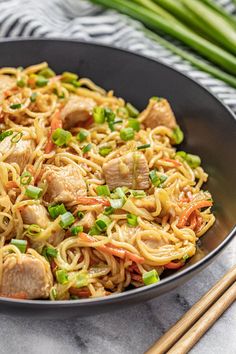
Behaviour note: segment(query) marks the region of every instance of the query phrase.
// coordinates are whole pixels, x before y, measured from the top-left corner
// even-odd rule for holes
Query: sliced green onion
[[[156,270],[154,269],[150,271],[143,274],[142,277],[143,281],[145,285],[149,285],[159,282],[160,280],[159,276]]]
[[[127,128],[125,128],[121,129],[120,134],[120,138],[124,141],[126,141],[134,139],[135,133],[133,129],[134,128],[129,127]]]
[[[184,134],[182,130],[181,130],[179,126],[177,126],[177,127],[173,129],[173,133],[172,138],[173,139],[175,144],[180,144],[184,139]]]
[[[31,224],[28,228],[27,230],[27,234],[28,234],[35,237],[39,235],[41,233],[41,229],[39,225],[35,224]]]
[[[138,225],[138,220],[136,215],[132,214],[127,214],[127,221],[128,225],[134,227]]]
[[[25,195],[29,197],[29,198],[36,199],[40,198],[41,194],[42,196],[43,189],[32,185],[30,185],[26,188],[25,193]]]
[[[112,153],[112,147],[110,146],[102,146],[104,147],[100,147],[99,150],[99,154],[104,157],[107,156],[111,151]]]
[[[106,215],[110,215],[114,213],[115,209],[113,207],[109,206],[110,207],[106,207],[104,210],[103,214]]]
[[[92,227],[89,232],[89,235],[93,236],[96,235],[100,235],[101,233],[101,232],[96,225]]]
[[[97,227],[100,231],[102,231],[106,230],[109,225],[111,222],[110,218],[109,218],[105,215],[100,215],[98,219],[97,219],[95,223]]]
[[[185,261],[191,257],[187,254],[186,253],[183,257],[183,261],[187,262]]]
[[[62,215],[66,213],[67,211],[64,205],[65,204],[57,204],[59,205],[50,206],[48,207],[48,211],[50,215],[53,219],[55,219],[60,215]]]
[[[70,230],[72,235],[75,236],[79,233],[82,232],[83,232],[83,226],[81,225],[76,225],[78,226],[73,226]]]
[[[105,108],[104,110],[105,116],[105,120],[109,123],[114,123],[115,118],[116,116],[114,112],[109,108]]]
[[[96,191],[99,196],[110,196],[110,190],[108,186],[109,185],[104,185],[100,186],[97,186]]]
[[[201,160],[199,156],[197,155],[189,154],[183,151],[178,151],[176,154],[176,155],[181,157],[182,159],[186,161],[191,168],[196,168],[201,165]]]
[[[117,120],[112,123],[113,125],[123,123],[123,120]]]
[[[54,287],[53,286],[50,290],[49,295],[51,300],[56,301],[54,300],[58,300],[57,299],[58,294],[56,288]]]
[[[15,246],[19,249],[21,253],[25,253],[26,251],[27,246],[27,242],[26,240],[12,239],[11,240],[10,244]]]
[[[61,215],[61,217],[60,226],[64,229],[68,228],[70,225],[74,223],[75,219],[72,213],[71,212],[67,212]]]
[[[124,191],[123,188],[119,187],[118,186],[115,190],[115,193],[122,199],[126,200],[126,196]]]
[[[30,100],[31,102],[35,102],[36,101],[37,93],[38,92],[33,92],[31,96],[30,95]]]
[[[32,174],[31,176],[30,172],[26,171],[24,172],[23,172],[20,178],[20,184],[22,185],[26,185],[30,184],[30,183],[32,179]]]
[[[142,198],[146,196],[146,195],[145,191],[141,190],[130,190],[130,193],[132,197],[138,198]]]
[[[129,118],[128,123],[128,127],[129,127],[138,132],[140,129],[140,123],[137,119],[133,118]]]
[[[48,79],[44,77],[39,75],[38,77],[37,75],[36,81],[35,83],[37,87],[43,87],[47,85],[49,80]]]
[[[53,143],[59,146],[67,145],[70,140],[71,140],[72,136],[72,134],[68,131],[65,130],[61,128],[57,128],[53,133],[52,135],[52,139]]]
[[[14,134],[12,138],[11,137],[11,142],[14,143],[16,143],[20,141],[23,135],[23,133],[21,132],[17,132],[19,133]]]
[[[64,270],[60,269],[62,270],[57,270],[56,273],[56,278],[58,282],[58,283],[63,284],[67,284],[69,280],[68,275],[68,273]]]
[[[89,276],[87,272],[82,271],[82,272],[78,274],[76,278],[75,287],[78,288],[84,287],[88,285]]]
[[[124,204],[125,200],[123,199],[109,199],[110,203],[112,208],[117,209],[121,209]]]
[[[93,108],[93,116],[95,123],[99,124],[103,124],[105,121],[105,109],[102,107],[98,107],[100,106]]]
[[[84,154],[90,151],[92,147],[92,145],[90,142],[88,145],[84,146],[82,150],[83,154]]]
[[[126,108],[130,117],[135,118],[139,115],[139,111],[130,103],[127,103],[126,106]]]
[[[78,80],[78,75],[74,73],[70,72],[63,72],[61,79],[63,82],[70,83],[74,82],[74,81]]]
[[[48,246],[46,247],[45,248],[45,253],[47,256],[55,258],[56,257],[58,253],[57,249],[53,248],[55,247]]]
[[[26,86],[26,82],[22,79],[21,79],[17,81],[17,86],[22,88]]]
[[[76,139],[81,142],[85,141],[89,135],[89,132],[86,130],[82,130],[77,134]]]
[[[2,132],[0,135],[0,141],[2,141],[7,137],[12,135],[13,133],[13,131],[4,131],[6,132]]]
[[[149,174],[149,176],[153,185],[156,187],[158,187],[162,185],[166,180],[167,178],[167,176],[163,174],[162,175],[158,175],[156,171],[157,170],[152,170]]]
[[[55,76],[57,74],[50,68],[46,68],[42,69],[39,73],[39,75],[44,77],[47,78],[51,78]]]
[[[79,219],[82,219],[84,216],[85,215],[84,212],[80,211],[78,211],[77,215]]]
[[[142,150],[148,148],[152,147],[151,146],[151,144],[143,144],[145,145],[141,145],[137,147],[137,150]]]
[[[73,80],[71,83],[73,86],[77,88],[81,86],[81,83],[77,80]]]
[[[17,103],[19,104],[11,104],[10,107],[12,109],[20,109],[22,105],[23,104]]]

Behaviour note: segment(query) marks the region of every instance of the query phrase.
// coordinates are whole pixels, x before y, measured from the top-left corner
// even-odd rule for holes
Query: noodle
[[[48,288],[42,297],[54,300],[105,296],[123,291],[128,287],[145,286],[145,275],[154,274],[158,277],[166,268],[173,269],[185,264],[186,260],[196,253],[198,239],[214,224],[215,218],[210,209],[212,202],[210,193],[201,189],[208,177],[198,162],[195,166],[196,156],[184,153],[177,154],[173,135],[174,129],[164,124],[153,128],[145,125],[148,108],[135,119],[124,99],[115,97],[112,91],[107,92],[87,78],[78,78],[76,74],[66,73],[56,76],[48,67],[45,62],[26,68],[0,68],[0,80],[6,81],[6,87],[0,91],[0,235],[0,295],[4,282],[7,265],[23,264],[27,257],[38,261],[43,267]],[[118,173],[128,174],[127,166],[121,158],[139,153],[138,157],[133,163],[133,186],[141,177],[137,175],[140,156],[145,159],[150,175],[147,188],[129,188],[121,184],[119,190],[110,188],[107,194],[98,194],[98,188],[109,185],[103,167],[120,158]],[[64,129],[66,104],[75,98],[80,100],[82,115],[85,111],[84,103],[94,105],[88,117]],[[63,145],[52,140],[54,132],[63,128],[68,140]],[[68,191],[68,183],[77,184],[81,178],[81,193]],[[99,107],[107,118],[95,123],[95,107]],[[133,131],[132,139],[122,139],[121,131],[128,128]],[[56,205],[66,211],[53,216],[49,210]],[[31,222],[26,210],[35,210],[37,222]],[[72,220],[67,226],[63,225],[63,217],[67,212]],[[70,183],[62,179],[70,171],[76,171],[76,176],[70,176]],[[57,174],[61,176],[51,192],[50,185]],[[20,248],[18,240],[27,241],[25,249]],[[62,184],[63,190],[56,196],[56,191]],[[76,196],[72,200],[67,196],[71,193]],[[72,113],[68,119],[75,119]],[[139,129],[134,128],[135,124],[139,124]],[[31,187],[33,192],[27,191]]]

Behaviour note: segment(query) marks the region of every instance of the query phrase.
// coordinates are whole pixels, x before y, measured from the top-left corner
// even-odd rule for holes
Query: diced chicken
[[[85,182],[78,168],[73,165],[69,165],[62,167],[58,167],[48,164],[42,177],[42,181],[46,180],[47,184],[47,190],[44,198],[47,202],[54,203],[62,202],[63,203],[68,203],[75,202],[78,197],[85,196],[87,195],[87,187]]]
[[[129,188],[136,189],[144,190],[149,188],[149,170],[148,165],[146,159],[143,154],[134,152],[132,152],[118,158],[113,159],[109,161],[103,165],[103,171],[105,176],[106,182],[111,190],[115,189],[115,188],[124,186]]]
[[[145,196],[147,197],[139,198],[132,198],[132,202],[138,207],[140,208],[144,208],[150,212],[154,212],[156,210],[156,206],[155,197],[153,196]]]
[[[0,101],[3,97],[4,99],[3,93],[8,90],[12,89],[16,84],[16,80],[12,77],[8,75],[0,75]]]
[[[27,224],[36,224],[40,226],[42,228],[46,228],[48,225],[50,221],[48,216],[47,211],[45,207],[41,205],[28,205],[21,210],[21,215],[24,223]]]
[[[167,127],[171,129],[175,128],[177,124],[176,121],[174,114],[167,100],[162,98],[160,99],[159,99],[154,98],[150,99],[149,103],[146,109],[141,113],[140,118],[140,119],[146,127],[153,129],[157,127],[162,125]]]
[[[83,122],[90,118],[92,115],[93,110],[96,105],[95,101],[93,99],[85,97],[73,96],[68,100],[68,101],[64,107],[61,112],[61,117],[63,124],[64,129],[69,129],[76,126],[79,122]]]
[[[49,292],[52,285],[52,276],[49,264],[47,266],[46,261],[34,257],[28,254],[22,254],[20,259],[13,254],[8,255],[3,263],[2,282],[0,291],[3,296],[18,297],[24,297],[30,299],[35,299],[46,298],[49,296]]]
[[[35,146],[33,140],[31,139],[24,139],[24,137],[21,138],[17,143],[13,143],[11,142],[12,136],[7,136],[4,140],[0,142],[0,157],[1,157],[6,154],[7,156],[4,160],[5,162],[10,163],[14,163],[18,164],[21,173],[23,171],[25,167],[28,163]]]
[[[80,225],[83,226],[84,231],[87,232],[94,226],[95,222],[95,217],[93,213],[91,212],[87,212],[83,218],[78,222],[77,221],[76,225]]]

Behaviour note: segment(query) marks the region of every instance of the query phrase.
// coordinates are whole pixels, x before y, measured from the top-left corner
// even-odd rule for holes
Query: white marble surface
[[[76,354],[141,354],[160,336],[173,324],[179,319],[181,315],[209,289],[236,261],[236,240],[234,240],[222,254],[207,268],[187,283],[168,294],[148,302],[130,308],[122,309],[112,313],[101,314],[93,317],[57,321],[32,319],[16,318],[0,314],[0,354],[16,353],[33,354]],[[191,352],[191,354],[236,354],[236,303],[234,303],[200,341]]]

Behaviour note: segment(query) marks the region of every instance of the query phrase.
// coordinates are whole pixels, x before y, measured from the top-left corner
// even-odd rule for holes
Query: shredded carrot
[[[52,116],[51,122],[51,126],[50,131],[48,138],[48,141],[45,147],[45,152],[46,154],[50,153],[53,149],[55,145],[52,141],[52,135],[54,131],[58,128],[62,128],[62,122],[59,109],[58,111],[57,109]]]
[[[2,294],[0,294],[0,297],[5,297],[15,299],[28,299],[28,297],[27,293],[22,291],[23,292],[19,292],[12,294],[8,295]]]
[[[128,251],[126,251],[126,257],[136,263],[140,264],[144,263],[145,259],[142,257],[138,255],[132,253]]]
[[[191,225],[187,226],[193,230],[196,228],[197,222],[197,215],[195,210],[190,216],[190,224]]]
[[[6,189],[9,189],[18,188],[18,184],[14,181],[8,181],[5,185]]]
[[[212,201],[204,200],[200,200],[202,201],[198,201],[194,203],[193,203],[183,211],[181,215],[177,226],[180,228],[186,227],[185,226],[190,216],[194,211],[205,207],[209,207],[212,206]]]
[[[102,204],[104,206],[110,206],[110,204],[109,200],[107,200],[103,198],[84,197],[80,197],[76,200],[79,204],[86,205],[91,205]]]
[[[164,265],[164,268],[169,269],[178,269],[184,266],[185,262],[181,261],[177,262],[169,262],[169,263]]]
[[[158,161],[164,161],[172,163],[177,167],[179,167],[183,165],[178,161],[173,159],[167,158],[163,158]]]
[[[87,298],[91,295],[90,290],[86,287],[80,288],[70,287],[69,291],[70,293],[71,294],[79,297],[80,298]]]

